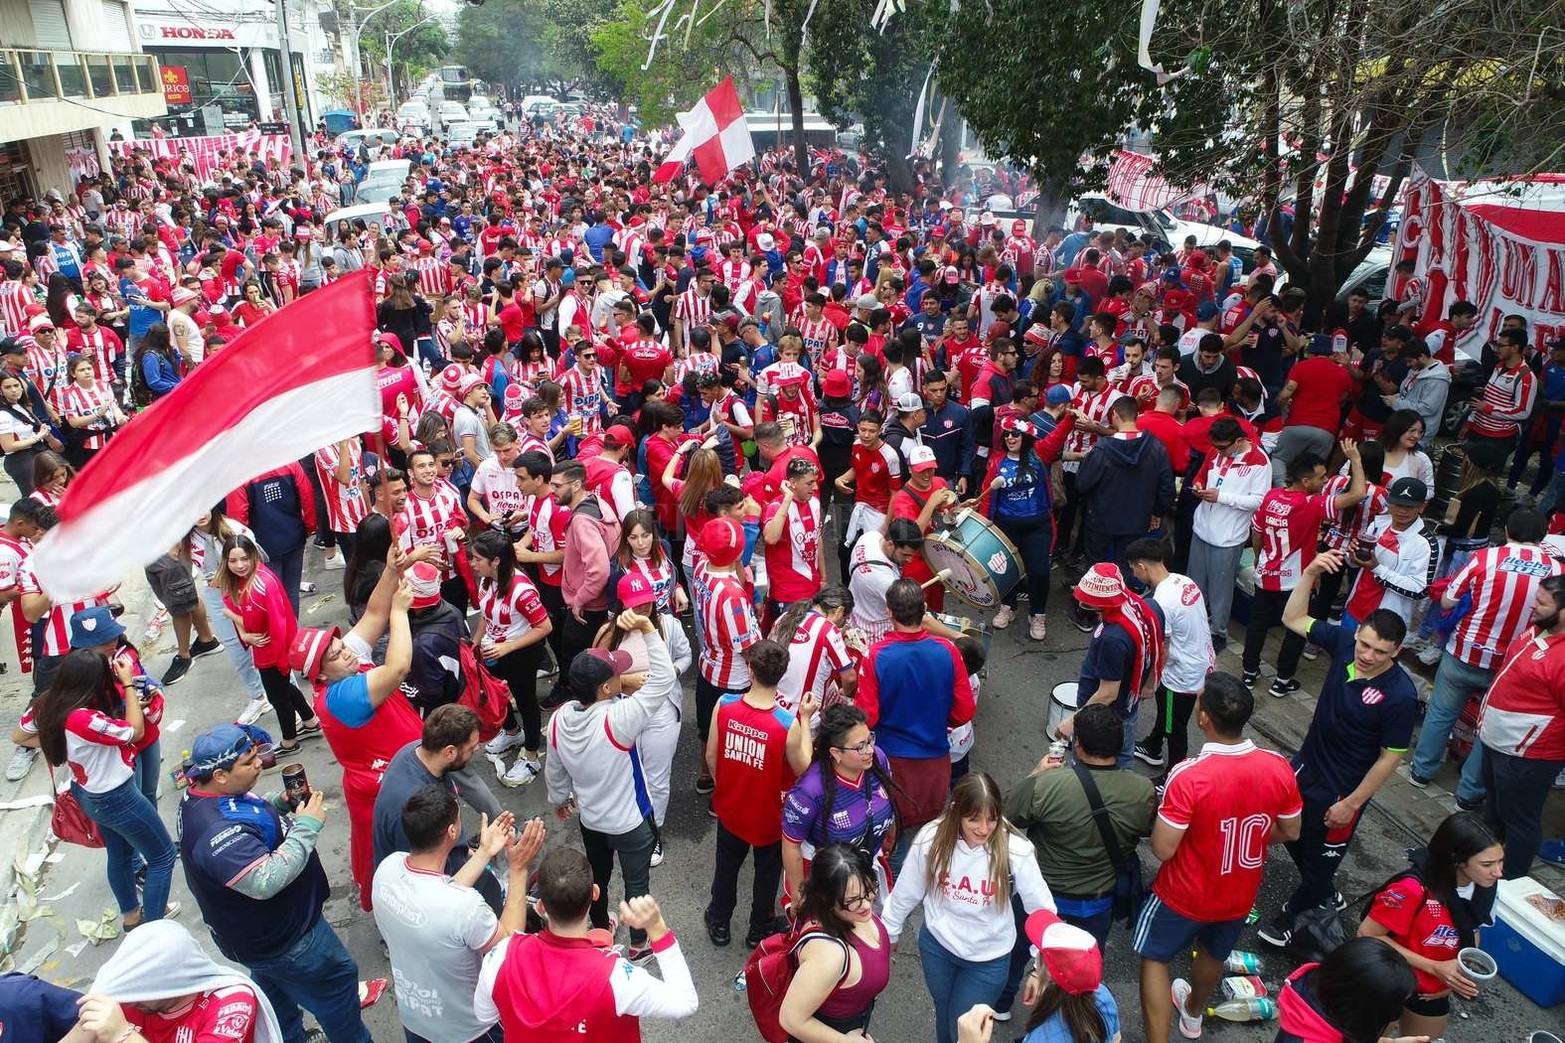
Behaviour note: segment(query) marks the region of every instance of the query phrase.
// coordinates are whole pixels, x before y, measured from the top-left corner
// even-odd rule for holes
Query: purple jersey
[[[834,843],[849,843],[877,852],[893,821],[894,812],[890,793],[872,774],[866,773],[855,785],[836,777],[828,822],[826,815],[826,803],[820,764],[812,764],[788,793],[783,810],[783,835],[788,839],[803,844],[805,857],[812,857],[816,847]],[[876,761],[885,777],[891,777],[885,754],[876,748]]]

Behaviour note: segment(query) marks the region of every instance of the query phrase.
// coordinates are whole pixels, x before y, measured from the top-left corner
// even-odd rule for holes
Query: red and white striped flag
[[[357,272],[304,297],[246,330],[191,372],[175,390],[135,417],[72,481],[59,508],[60,523],[40,541],[32,559],[42,587],[56,601],[75,599],[111,587],[173,547],[202,513],[253,477],[308,455],[320,447],[379,427],[381,413],[373,345],[375,311],[367,272]]]
[[[681,174],[687,162],[693,158],[703,179],[711,184],[720,180],[727,174],[755,157],[754,145],[732,78],[728,77],[707,94],[689,113],[680,116],[683,133],[654,175],[654,183],[666,182]]]

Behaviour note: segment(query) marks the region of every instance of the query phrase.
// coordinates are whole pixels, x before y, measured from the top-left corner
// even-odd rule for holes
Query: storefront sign
[[[160,26],[158,36],[164,40],[207,40],[230,41],[236,40],[234,32],[231,28],[204,27],[190,25],[186,26]]]
[[[165,102],[170,105],[184,105],[191,104],[193,100],[186,67],[180,66],[163,66],[161,75]]]

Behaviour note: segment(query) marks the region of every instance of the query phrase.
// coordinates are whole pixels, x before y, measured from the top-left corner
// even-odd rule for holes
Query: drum
[[[969,508],[956,513],[952,527],[932,533],[924,540],[924,556],[935,573],[949,569],[943,583],[952,594],[977,610],[997,609],[1002,600],[1023,577],[1022,555],[997,526]]]
[[[931,613],[934,619],[953,630],[967,636],[973,636],[982,644],[985,660],[985,666],[980,676],[986,675],[992,640],[992,631],[981,623],[970,618],[941,613]]]
[[[1052,740],[1061,724],[1076,712],[1078,707],[1078,681],[1069,681],[1056,684],[1051,692],[1046,730],[1046,736]]]

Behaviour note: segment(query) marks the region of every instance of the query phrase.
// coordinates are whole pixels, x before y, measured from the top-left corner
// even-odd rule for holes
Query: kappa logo
[[[1362,702],[1368,706],[1377,705],[1385,699],[1385,694],[1378,688],[1371,686],[1364,689],[1361,695]]]

